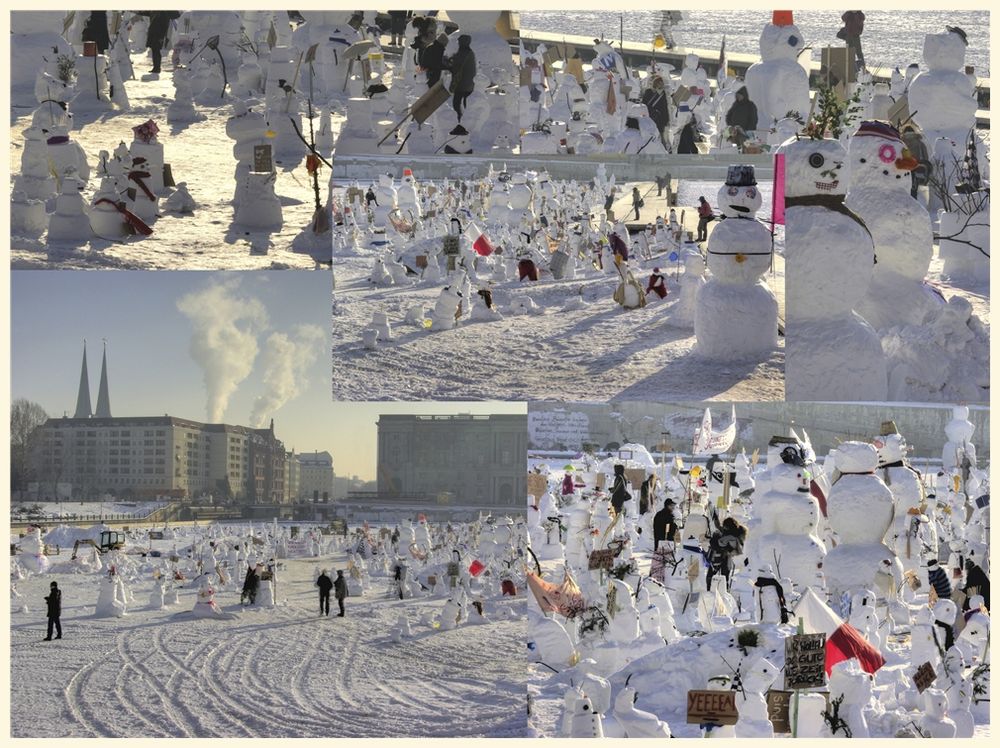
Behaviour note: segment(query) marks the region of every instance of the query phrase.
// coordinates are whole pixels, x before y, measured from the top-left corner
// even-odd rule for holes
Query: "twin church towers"
[[[108,381],[107,372],[106,341],[104,341],[99,389],[96,410],[92,410],[91,405],[90,391],[87,361],[86,340],[84,340],[84,346],[79,388],[74,418],[111,418]]]

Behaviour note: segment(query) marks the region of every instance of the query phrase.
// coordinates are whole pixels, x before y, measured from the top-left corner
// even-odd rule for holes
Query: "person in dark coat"
[[[696,131],[694,121],[692,117],[682,128],[678,142],[677,154],[696,154],[699,152],[696,145]]]
[[[106,11],[90,11],[82,31],[82,41],[95,41],[98,54],[104,54],[110,45],[110,41]]]
[[[658,547],[659,542],[674,539],[677,528],[676,518],[673,512],[675,502],[669,498],[665,500],[663,508],[656,512],[653,519],[654,545],[654,552]]]
[[[373,202],[377,206],[378,204],[376,195],[372,187],[369,187],[365,195],[366,206],[370,208]]]
[[[138,13],[150,18],[147,34],[147,46],[151,51],[153,63],[152,73],[157,74],[161,72],[161,63],[162,51],[166,43],[171,21],[181,16],[180,11],[147,11]]]
[[[697,242],[707,241],[707,225],[715,218],[714,213],[710,205],[704,196],[700,196],[698,210],[699,220],[697,230]]]
[[[458,37],[459,50],[451,57],[450,63],[451,77],[451,90],[453,94],[453,107],[460,123],[468,96],[472,94],[475,86],[474,81],[477,70],[476,57],[471,47],[471,35],[463,34]]]
[[[663,78],[659,75],[653,75],[651,86],[642,93],[641,103],[645,106],[650,117],[656,124],[661,137],[661,141],[665,145],[664,133],[670,122],[668,95],[665,90]]]
[[[338,570],[336,579],[334,581],[334,593],[338,603],[340,612],[339,611],[338,617],[344,617],[345,613],[344,600],[347,595],[347,583],[342,570]]]
[[[728,591],[733,570],[732,563],[732,557],[742,554],[747,532],[746,528],[741,525],[732,517],[728,517],[719,525],[717,515],[713,514],[712,519],[716,526],[716,530],[710,538],[708,559],[709,565],[706,582],[708,591],[711,591],[711,582],[714,575],[719,574],[725,578]]]
[[[631,499],[631,496],[627,490],[625,476],[624,472],[626,468],[621,464],[614,465],[614,477],[611,497],[611,501],[617,515],[623,513],[623,507],[625,502]]]
[[[744,85],[736,93],[735,100],[726,115],[726,124],[733,129],[732,139],[741,151],[749,133],[757,130],[758,120],[758,114],[756,106],[749,98],[747,89]]]
[[[966,573],[966,583],[963,591],[969,597],[976,594],[981,595],[984,599],[984,603],[987,609],[990,609],[990,601],[989,578],[982,568],[971,559],[966,559],[965,565]]]
[[[654,476],[650,475],[642,484],[640,490],[639,514],[642,515],[646,514],[649,510],[649,496]]]
[[[50,594],[44,598],[47,604],[47,616],[48,620],[47,635],[44,640],[51,641],[54,627],[56,631],[56,639],[61,639],[62,635],[60,618],[61,614],[61,591],[58,587],[57,582],[53,581],[50,585]]]
[[[426,80],[428,88],[432,87],[440,79],[444,65],[444,54],[445,46],[437,35],[435,26],[431,25],[426,31],[422,41],[422,46],[418,53],[418,65],[426,71]]]
[[[926,143],[920,130],[914,123],[910,122],[903,126],[900,131],[900,136],[911,156],[918,161],[918,166],[911,171],[911,197],[916,198],[920,186],[927,184],[932,167]]]
[[[323,569],[316,582],[319,589],[320,615],[324,615],[329,616],[330,604],[330,593],[333,586],[333,582],[328,575],[326,569]]]
[[[838,31],[837,37],[845,41],[854,66],[855,70],[862,70],[866,68],[860,38],[864,29],[865,14],[861,11],[847,11],[842,14],[843,28]]]
[[[632,192],[632,204],[635,214],[635,219],[637,222],[640,218],[640,209],[644,202],[639,190],[638,187],[634,186]]]

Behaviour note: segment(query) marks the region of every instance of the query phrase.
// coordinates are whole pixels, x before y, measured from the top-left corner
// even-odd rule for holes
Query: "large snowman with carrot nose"
[[[910,195],[912,170],[919,163],[906,149],[898,131],[886,122],[865,121],[851,138],[848,150],[848,168],[849,186],[844,204],[861,217],[872,236],[877,260],[868,293],[856,310],[875,328],[881,330],[898,325],[920,325],[943,306],[943,299],[923,283],[931,261],[933,239],[930,217],[926,209]]]

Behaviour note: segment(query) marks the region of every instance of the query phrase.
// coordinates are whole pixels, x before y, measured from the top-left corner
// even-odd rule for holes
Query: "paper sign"
[[[687,724],[694,724],[735,725],[739,715],[736,702],[736,693],[732,691],[698,690],[692,690],[687,692]]]
[[[253,171],[260,173],[269,173],[273,171],[272,148],[271,144],[264,144],[262,145],[255,145],[253,154],[254,158],[254,166]]]
[[[609,570],[613,568],[614,564],[614,560],[618,553],[615,549],[604,549],[600,550],[595,550],[591,552],[588,561],[588,570],[600,569]]]
[[[825,686],[826,633],[818,634],[800,634],[791,636],[785,640],[785,653],[784,678],[785,690],[805,689]]]
[[[639,489],[642,484],[647,478],[647,474],[645,468],[631,468],[625,470],[626,479],[635,489]]]
[[[162,540],[164,537],[164,533],[161,531],[149,531],[148,536],[150,540]]]

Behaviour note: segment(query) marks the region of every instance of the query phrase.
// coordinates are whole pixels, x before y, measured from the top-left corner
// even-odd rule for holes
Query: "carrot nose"
[[[911,171],[919,166],[919,161],[913,157],[909,150],[904,148],[900,158],[895,161],[895,166],[900,169],[908,171]]]

